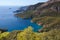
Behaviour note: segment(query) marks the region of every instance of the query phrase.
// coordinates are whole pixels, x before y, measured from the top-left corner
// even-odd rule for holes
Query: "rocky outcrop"
[[[1,33],[8,31],[8,29],[1,29],[3,28],[0,29]]]

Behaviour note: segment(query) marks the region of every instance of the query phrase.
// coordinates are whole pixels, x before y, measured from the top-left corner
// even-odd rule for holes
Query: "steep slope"
[[[37,9],[37,7],[38,7],[43,4],[45,3],[39,3],[37,4],[28,6],[27,10],[21,13],[17,14],[16,15],[16,16],[20,16],[21,18],[25,18],[25,19],[29,18],[33,18],[33,14],[34,16],[33,11]]]
[[[43,4],[37,8],[34,12],[35,15],[36,13],[40,15],[39,17],[35,17],[31,20],[34,22],[38,24],[39,25],[43,25],[43,28],[38,31],[40,32],[44,32],[45,30],[45,32],[55,29],[60,29],[60,20],[59,22],[60,18],[60,1],[56,0],[57,1],[49,1],[44,4]]]
[[[37,5],[39,6],[35,5],[31,6],[28,7],[27,11],[24,12],[20,14],[16,14],[16,15],[21,17],[22,18],[26,18],[24,19],[28,18],[32,18],[31,22],[34,22],[39,25],[43,25],[43,27],[40,31],[39,29],[39,33],[41,30],[42,32],[46,31],[46,32],[54,29],[58,29],[59,28],[60,29],[59,25],[60,27],[60,20],[59,22],[60,18],[60,0],[50,0],[46,2],[40,5],[40,4]],[[35,6],[37,6],[36,8]],[[34,10],[34,8],[35,8],[35,9]]]

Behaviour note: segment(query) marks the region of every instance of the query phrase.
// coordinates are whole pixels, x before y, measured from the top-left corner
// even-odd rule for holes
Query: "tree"
[[[30,26],[22,32],[17,35],[17,40],[33,40],[33,34],[34,36],[33,31],[33,30],[31,26]]]

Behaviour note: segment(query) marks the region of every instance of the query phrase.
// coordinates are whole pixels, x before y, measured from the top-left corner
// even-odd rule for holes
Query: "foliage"
[[[55,29],[48,32],[39,33],[37,32],[33,32],[31,28],[32,27],[29,27],[22,32],[17,35],[17,40],[60,40],[60,29]]]
[[[60,29],[53,29],[53,30],[51,30],[49,32],[43,32],[43,33],[40,32],[39,34],[38,32],[33,32],[33,30],[32,27],[30,26],[22,31],[14,31],[9,33],[9,32],[5,32],[0,34],[0,40],[60,40]],[[13,37],[15,35],[15,32],[17,36]],[[7,36],[11,35],[11,38]],[[11,34],[14,34],[14,35]],[[10,39],[7,38],[10,38]],[[13,38],[11,39],[11,38]],[[17,38],[17,39],[16,39]]]
[[[5,40],[9,34],[9,32],[3,32],[5,33],[0,33],[0,40]]]
[[[32,28],[30,27],[27,28],[29,29],[26,29],[22,32],[17,35],[17,40],[33,40],[33,35]]]

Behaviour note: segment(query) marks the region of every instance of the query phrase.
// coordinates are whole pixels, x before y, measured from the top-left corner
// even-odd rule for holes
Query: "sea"
[[[6,29],[10,32],[16,30],[23,30],[27,28],[29,27],[27,26],[32,26],[34,32],[35,31],[39,31],[37,30],[41,29],[42,26],[40,26],[35,23],[31,23],[31,20],[30,22],[31,19],[23,19],[19,17],[16,17],[15,14],[17,14],[13,12],[17,10],[21,7],[19,6],[0,6],[0,29]]]

